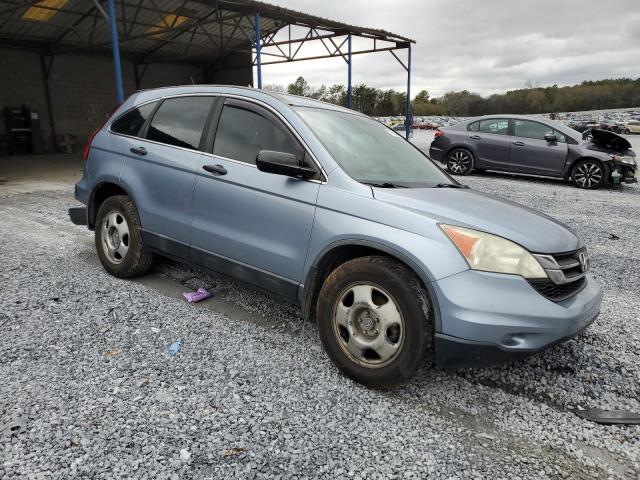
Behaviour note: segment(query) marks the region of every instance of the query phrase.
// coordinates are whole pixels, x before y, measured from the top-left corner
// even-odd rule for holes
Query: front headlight
[[[620,156],[612,154],[608,154],[613,160],[623,164],[631,165],[635,166],[636,165],[636,161],[634,157],[630,156]]]
[[[547,274],[536,259],[526,250],[513,242],[498,236],[462,227],[441,224],[440,227],[465,258],[471,269],[498,273],[515,274],[529,279],[536,278],[548,278]]]

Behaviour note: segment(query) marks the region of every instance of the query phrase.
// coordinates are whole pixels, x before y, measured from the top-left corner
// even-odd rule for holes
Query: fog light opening
[[[504,346],[513,347],[517,346],[522,343],[523,339],[516,334],[505,334],[507,335],[503,336],[501,342]]]

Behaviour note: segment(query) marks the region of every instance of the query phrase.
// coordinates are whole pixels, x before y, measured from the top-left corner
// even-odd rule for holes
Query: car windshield
[[[416,148],[399,135],[379,122],[366,116],[333,110],[310,107],[295,107],[298,113],[320,140],[343,170],[354,179],[362,183],[388,188],[401,187],[409,188],[420,187],[433,187],[447,185],[458,185]]]

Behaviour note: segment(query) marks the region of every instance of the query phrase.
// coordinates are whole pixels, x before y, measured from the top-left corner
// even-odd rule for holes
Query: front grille
[[[578,280],[573,282],[558,285],[547,279],[535,280],[530,280],[529,282],[536,291],[550,300],[557,302],[567,299],[576,294],[583,289],[586,284],[586,279],[583,277]]]
[[[530,284],[542,295],[551,300],[557,302],[564,300],[578,293],[586,284],[585,276],[589,266],[589,259],[585,248],[576,251],[552,255],[546,254],[534,254],[534,256],[545,270],[549,278],[547,279],[536,279],[530,280]]]

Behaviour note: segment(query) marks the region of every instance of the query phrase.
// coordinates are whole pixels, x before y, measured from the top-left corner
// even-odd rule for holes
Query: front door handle
[[[202,168],[208,172],[220,175],[226,175],[227,171],[225,167],[219,164],[215,164],[217,165],[204,165]]]
[[[134,148],[136,147],[132,148],[130,148],[130,152],[131,152],[137,155],[143,156],[147,155],[147,150],[143,147]]]
[[[482,137],[478,135],[472,135],[468,138],[473,139],[481,139]]]
[[[525,143],[521,141],[517,141],[512,143],[514,144],[512,145],[521,146],[525,146]]]

